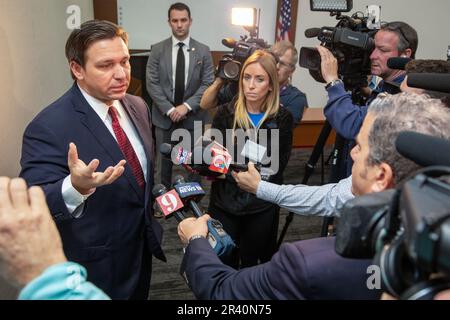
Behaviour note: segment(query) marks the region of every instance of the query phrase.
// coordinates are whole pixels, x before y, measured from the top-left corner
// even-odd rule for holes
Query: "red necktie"
[[[136,179],[138,184],[141,188],[145,188],[145,181],[142,169],[138,158],[129,140],[124,131],[120,125],[118,118],[117,111],[114,106],[110,106],[108,112],[111,117],[113,130],[120,148],[125,157],[127,162],[131,168],[134,176]]]

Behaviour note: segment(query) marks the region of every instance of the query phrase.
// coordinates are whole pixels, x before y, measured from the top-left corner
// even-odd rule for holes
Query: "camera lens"
[[[230,61],[225,64],[223,69],[224,71],[225,76],[229,79],[233,79],[238,78],[240,70],[240,68],[239,64],[233,61]]]

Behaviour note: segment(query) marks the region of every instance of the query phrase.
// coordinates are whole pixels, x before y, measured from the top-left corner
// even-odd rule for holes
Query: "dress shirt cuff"
[[[192,110],[192,109],[188,103],[186,102],[183,103],[188,109],[190,113]]]
[[[170,115],[174,110],[175,112],[175,107],[173,107],[166,113],[167,116],[171,116]]]
[[[83,195],[78,192],[73,186],[71,182],[71,174],[64,179],[62,186],[62,196],[67,208],[69,212],[74,218],[78,218],[81,216],[82,210],[77,210],[95,191],[95,190],[87,195]],[[78,214],[74,211],[80,211]]]
[[[261,180],[258,186],[256,194],[256,197],[262,200],[265,200],[269,202],[275,202],[276,198],[276,196],[278,193],[277,188],[280,188],[280,186],[266,181]]]

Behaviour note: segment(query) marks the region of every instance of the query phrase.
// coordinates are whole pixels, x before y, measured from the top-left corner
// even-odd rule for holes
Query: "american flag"
[[[277,29],[276,41],[285,40],[291,41],[292,43],[291,34],[291,0],[282,0],[281,6],[280,9],[280,14],[278,18]]]

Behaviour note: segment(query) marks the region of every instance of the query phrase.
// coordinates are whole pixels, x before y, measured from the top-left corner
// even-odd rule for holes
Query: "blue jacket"
[[[291,85],[289,85],[281,89],[280,94],[280,103],[282,107],[284,107],[290,111],[293,117],[294,121],[294,126],[299,125],[303,116],[304,109],[308,107],[307,96],[297,88]]]
[[[191,241],[187,248],[181,267],[181,274],[186,278],[191,289],[198,299],[281,299],[379,299],[381,290],[369,290],[366,283],[368,278],[367,267],[373,263],[369,260],[361,260],[347,259],[340,256],[335,252],[335,238],[316,238],[282,245],[279,250],[269,262],[252,267],[242,269],[238,271],[222,263],[214,252],[206,239],[198,239]]]
[[[378,88],[375,89],[368,101],[368,105],[360,106],[353,104],[351,94],[345,90],[344,85],[340,83],[333,86],[328,89],[329,98],[324,110],[325,117],[336,131],[339,134],[346,139],[353,140],[355,139],[361,127],[368,110],[368,106],[373,99],[381,92],[388,92],[383,82],[381,82]],[[394,83],[400,84],[406,75],[402,75],[393,80]]]

